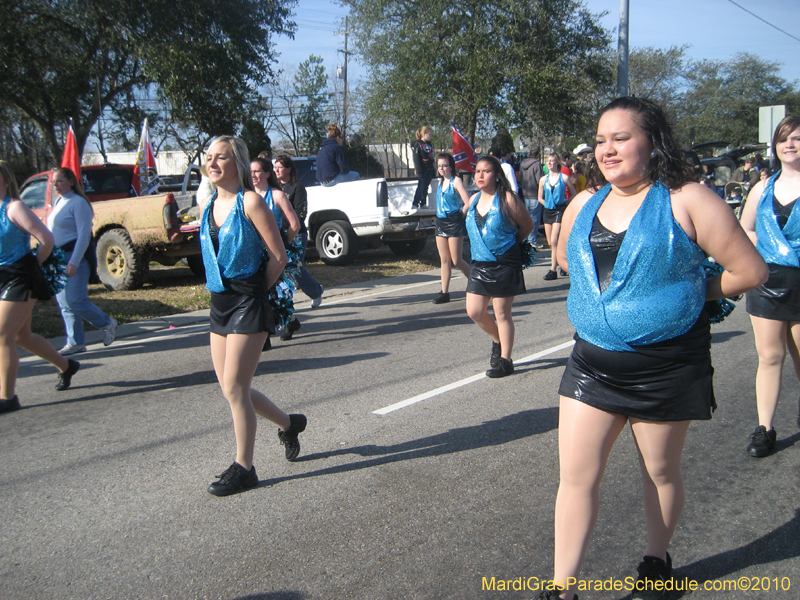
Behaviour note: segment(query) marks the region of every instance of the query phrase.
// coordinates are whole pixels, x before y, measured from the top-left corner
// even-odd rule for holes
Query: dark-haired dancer
[[[532,231],[533,223],[527,210],[519,199],[510,189],[510,185],[503,173],[500,161],[496,157],[489,156],[481,159],[476,166],[474,180],[480,192],[474,196],[469,206],[466,219],[471,248],[472,262],[467,290],[466,306],[469,317],[492,338],[492,348],[490,358],[490,368],[486,373],[487,377],[498,378],[512,374],[514,370],[511,358],[515,331],[512,315],[512,307],[515,296],[526,292],[522,268],[522,255],[520,244]],[[488,315],[488,306],[491,299],[495,317]]]
[[[780,162],[781,170],[765,181],[758,181],[750,192],[740,222],[769,267],[769,280],[762,286],[747,294],[747,311],[750,315],[759,359],[756,380],[756,398],[759,425],[753,433],[747,451],[753,457],[765,457],[775,448],[776,436],[773,421],[780,393],[782,370],[788,346],[796,375],[800,379],[800,256],[800,210],[797,206],[800,198],[800,116],[787,116],[779,124],[774,133],[772,143],[773,153]]]
[[[654,583],[672,578],[672,564],[667,549],[682,510],[685,497],[679,462],[691,419],[709,419],[715,404],[712,385],[709,320],[704,311],[704,302],[739,294],[765,281],[767,269],[726,204],[708,189],[693,182],[661,108],[640,98],[619,98],[605,107],[598,122],[594,162],[588,189],[577,196],[567,208],[557,252],[559,264],[569,267],[571,282],[567,303],[568,314],[578,334],[560,386],[559,435],[560,484],[555,507],[555,581],[567,589],[545,591],[539,598],[572,598],[577,577],[599,512],[599,487],[611,449],[626,423],[630,422],[642,472],[647,535],[647,543],[632,599],[662,599],[664,591],[654,591]],[[707,280],[703,264],[709,254],[725,269],[721,275]]]
[[[437,190],[436,215],[436,243],[440,258],[442,291],[434,299],[435,305],[450,302],[449,285],[453,266],[457,267],[465,276],[469,278],[470,267],[463,258],[463,237],[467,235],[464,210],[469,203],[469,197],[461,178],[456,176],[456,168],[453,156],[448,153],[440,153],[437,157],[437,166],[440,182]]]
[[[56,390],[63,391],[70,386],[71,377],[78,371],[80,364],[59,354],[47,340],[31,331],[32,312],[37,299],[47,300],[53,295],[48,288],[40,267],[52,252],[54,245],[53,235],[33,212],[19,198],[19,190],[9,163],[0,159],[0,277],[0,414],[20,409],[20,402],[15,390],[19,365],[18,346],[46,360],[58,368],[60,372]],[[36,255],[31,252],[31,235],[40,242]]]

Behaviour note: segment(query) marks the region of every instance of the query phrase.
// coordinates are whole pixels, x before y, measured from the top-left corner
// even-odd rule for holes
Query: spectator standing
[[[528,211],[532,219],[534,227],[529,238],[529,242],[538,249],[543,248],[538,243],[538,234],[542,221],[542,215],[543,207],[538,200],[538,188],[539,182],[544,175],[540,158],[540,150],[538,146],[533,146],[529,152],[529,156],[522,160],[520,167],[520,178],[519,180],[521,195]]]
[[[752,186],[759,181],[759,171],[754,167],[755,159],[752,157],[747,157],[742,165],[735,169],[731,177],[731,181],[746,183],[750,186]]]
[[[83,323],[84,319],[103,332],[103,344],[108,347],[115,340],[117,321],[104,313],[88,299],[88,286],[91,273],[95,271],[97,266],[96,252],[92,243],[92,231],[93,209],[71,169],[62,167],[55,170],[53,184],[58,194],[53,210],[48,217],[48,227],[53,233],[56,245],[64,251],[68,262],[66,273],[68,278],[65,288],[56,295],[66,328],[66,343],[59,353],[66,356],[86,351]]]
[[[519,194],[519,186],[513,164],[510,162],[512,158],[512,151],[506,148],[494,147],[489,150],[489,155],[493,156],[499,160],[501,164],[502,170],[510,186],[510,190],[515,194]]]
[[[430,184],[435,175],[435,166],[433,146],[431,144],[433,132],[429,126],[423,126],[415,132],[416,139],[411,145],[415,171],[418,177],[418,184],[412,204],[412,208],[418,208],[427,205],[428,192]]]
[[[341,182],[357,181],[360,177],[359,173],[350,170],[347,156],[343,146],[343,138],[341,130],[336,125],[332,124],[327,127],[328,137],[322,144],[317,155],[316,170],[317,180],[324,186],[329,187]]]

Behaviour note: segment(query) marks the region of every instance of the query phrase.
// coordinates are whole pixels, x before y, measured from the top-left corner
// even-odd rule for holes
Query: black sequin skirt
[[[498,257],[498,261],[473,261],[471,266],[469,279],[466,291],[477,295],[500,298],[517,296],[525,293],[526,289],[522,267],[521,249],[519,243],[515,243],[510,250]]]
[[[567,204],[566,203],[559,205],[554,209],[543,208],[543,223],[548,224],[561,223]]]
[[[211,292],[210,317],[210,332],[220,335],[237,334],[249,334],[266,332],[275,333],[274,318],[268,299],[269,293],[265,276],[264,267],[246,279],[238,280],[223,280],[227,289],[220,293]]]
[[[774,320],[800,322],[800,268],[783,266],[769,263],[769,277],[766,283],[746,294],[746,310],[750,315]]]
[[[576,336],[576,343],[565,370],[559,389],[559,394],[577,400],[604,411],[653,422],[696,420],[708,420],[716,406],[712,383],[713,371],[710,353],[710,324],[707,316],[703,311],[694,326],[686,333],[672,339],[636,348],[636,352],[619,352],[602,349]]]
[[[53,297],[41,267],[33,254],[29,253],[12,264],[0,266],[0,300],[22,302],[27,301],[30,297],[40,300],[47,300]]]
[[[465,215],[460,210],[447,215],[444,219],[437,216],[435,220],[436,224],[436,229],[435,233],[437,237],[463,237],[467,235],[465,220]]]

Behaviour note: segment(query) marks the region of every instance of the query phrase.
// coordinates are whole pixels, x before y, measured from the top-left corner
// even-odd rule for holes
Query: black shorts
[[[0,266],[0,300],[20,302],[25,302],[31,297],[40,300],[47,300],[51,298],[52,294],[46,281],[41,267],[33,254],[29,253],[10,265]]]
[[[751,315],[773,320],[784,321],[800,322],[800,268],[783,266],[769,263],[769,277],[766,283],[746,294],[746,311]]]
[[[470,269],[470,273],[466,292],[495,298],[513,297],[525,293],[526,289],[522,267],[521,251],[519,243],[515,243],[513,247],[495,261],[488,262],[482,261],[473,261]]]
[[[450,238],[451,237],[463,237],[467,235],[465,216],[460,210],[447,215],[445,218],[436,217],[436,226],[435,235],[438,237]]]
[[[577,400],[604,411],[653,422],[695,420],[708,420],[716,406],[712,383],[713,371],[710,353],[710,324],[706,313],[702,312],[695,325],[686,333],[669,340],[635,348],[636,352],[621,352],[602,349],[576,336],[576,343],[565,370],[559,389],[559,394]]]
[[[566,204],[562,204],[553,209],[544,208],[543,213],[543,222],[546,224],[561,223],[566,208]]]
[[[275,333],[274,319],[271,307],[269,303],[269,290],[267,286],[264,268],[244,280],[225,280],[226,290],[220,293],[211,292],[210,315],[210,332],[220,335],[237,334],[249,334],[266,332]]]

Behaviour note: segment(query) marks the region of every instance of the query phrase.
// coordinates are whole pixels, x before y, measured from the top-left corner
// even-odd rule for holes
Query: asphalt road
[[[554,501],[557,488],[557,389],[573,333],[564,310],[569,280],[542,282],[543,265],[525,271],[530,292],[516,300],[516,375],[498,381],[484,378],[491,342],[464,314],[464,278],[455,279],[451,304],[432,305],[439,283],[435,271],[328,291],[322,308],[311,311],[306,301],[297,308],[303,327],[289,343],[276,340],[259,367],[253,384],[289,412],[304,412],[310,420],[298,462],[286,462],[273,425],[260,420],[255,463],[262,484],[252,491],[223,499],[208,495],[205,487],[234,459],[233,423],[212,371],[205,315],[189,315],[121,329],[121,338],[113,346],[91,345],[69,391],[54,392],[54,368],[31,356],[22,360],[18,390],[24,409],[0,418],[0,599],[246,599],[250,600],[363,599],[495,599],[536,597],[537,591],[513,589],[552,575]],[[687,503],[671,547],[677,577],[698,581],[697,592],[673,592],[669,598],[723,599],[800,598],[800,450],[797,420],[799,386],[788,368],[776,421],[778,451],[767,459],[752,459],[744,452],[755,422],[754,381],[756,358],[749,321],[742,305],[714,331],[715,384],[719,407],[712,421],[693,423],[684,455]],[[581,576],[607,587],[632,576],[643,552],[645,532],[638,464],[628,428],[615,445],[601,490],[602,509]],[[580,593],[581,599],[624,599],[625,590]],[[731,581],[751,587],[771,587],[769,591],[731,591]],[[727,591],[705,591],[702,585],[727,587]]]

